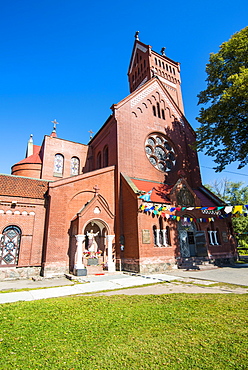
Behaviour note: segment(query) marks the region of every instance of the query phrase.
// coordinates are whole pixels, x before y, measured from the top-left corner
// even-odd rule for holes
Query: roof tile
[[[44,199],[44,194],[47,190],[48,186],[48,181],[28,178],[17,176],[0,174],[0,195],[9,196],[16,196],[23,197],[40,199]]]

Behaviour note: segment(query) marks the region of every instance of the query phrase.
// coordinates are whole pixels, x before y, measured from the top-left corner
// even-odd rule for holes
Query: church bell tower
[[[142,43],[139,39],[139,32],[136,32],[135,36],[135,40],[128,72],[129,86],[131,93],[140,87],[145,83],[152,78],[158,78],[163,84],[174,101],[183,114],[184,112],[181,90],[180,63],[169,59],[165,54],[165,48],[163,47],[160,54],[152,50],[151,46]]]

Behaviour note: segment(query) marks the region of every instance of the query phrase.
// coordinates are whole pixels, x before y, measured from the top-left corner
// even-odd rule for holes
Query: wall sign
[[[150,242],[150,230],[144,229],[142,231],[142,243],[145,244],[150,244],[151,240]]]

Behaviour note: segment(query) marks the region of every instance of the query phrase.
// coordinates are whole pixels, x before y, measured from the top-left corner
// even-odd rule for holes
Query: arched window
[[[72,157],[71,160],[70,168],[70,172],[71,176],[74,176],[79,174],[80,167],[80,163],[79,158],[75,157]]]
[[[166,226],[166,230],[167,244],[169,246],[171,246],[171,241],[170,230],[169,226]]]
[[[153,104],[152,108],[153,110],[153,115],[156,116],[156,108]]]
[[[160,105],[157,101],[157,109],[158,117],[161,118],[160,107]]]
[[[165,245],[164,244],[163,229],[163,221],[161,217],[159,219],[159,236],[158,234],[159,240],[159,246]]]
[[[20,228],[16,226],[12,225],[7,227],[3,230],[3,233],[0,242],[0,265],[3,266],[10,266],[17,265],[18,263],[19,250],[20,246],[21,232]]]
[[[54,160],[54,175],[57,176],[61,176],[63,175],[64,163],[64,156],[61,154],[56,154]]]
[[[101,167],[101,153],[100,151],[97,155],[97,169],[100,169]]]
[[[158,245],[157,244],[157,229],[156,225],[153,225],[153,238],[154,246]]]
[[[109,164],[109,157],[108,150],[108,146],[105,146],[103,152],[103,167],[107,167]]]

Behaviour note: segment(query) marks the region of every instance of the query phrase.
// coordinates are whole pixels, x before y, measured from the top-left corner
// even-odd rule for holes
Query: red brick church
[[[41,146],[34,145],[32,135],[28,141],[26,158],[12,166],[12,175],[0,175],[0,279],[13,277],[58,276],[69,272],[80,275],[85,266],[90,271],[89,261],[108,271],[122,270],[142,273],[163,272],[168,269],[184,266],[185,261],[196,267],[206,263],[212,263],[233,258],[235,254],[235,244],[230,217],[226,217],[225,205],[202,185],[197,155],[191,145],[195,140],[195,133],[185,117],[181,92],[180,64],[168,58],[162,49],[160,54],[152,50],[151,46],[141,43],[136,35],[128,72],[130,95],[111,107],[112,113],[87,145],[68,141],[57,136],[55,120],[52,134],[45,136]]]

